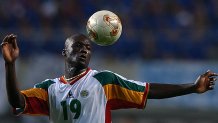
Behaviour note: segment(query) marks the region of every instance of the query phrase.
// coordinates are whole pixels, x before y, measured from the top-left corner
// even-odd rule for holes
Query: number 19
[[[73,119],[78,119],[80,115],[81,111],[81,104],[79,100],[75,99],[73,99],[70,103],[70,109],[72,113],[75,113],[75,115]],[[66,100],[64,101],[63,102],[62,100],[61,105],[63,109],[64,120],[68,120],[68,113]]]

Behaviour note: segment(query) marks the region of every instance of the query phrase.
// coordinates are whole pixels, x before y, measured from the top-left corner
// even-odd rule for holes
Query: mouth
[[[84,54],[80,55],[78,58],[81,60],[85,60],[84,61],[87,59],[86,55],[82,55]]]

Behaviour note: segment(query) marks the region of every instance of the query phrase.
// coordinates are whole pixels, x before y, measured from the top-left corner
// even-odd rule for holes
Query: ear
[[[63,49],[62,51],[62,55],[65,56],[66,56],[66,49]]]

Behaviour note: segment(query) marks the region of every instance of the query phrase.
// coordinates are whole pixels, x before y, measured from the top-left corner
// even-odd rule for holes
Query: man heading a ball
[[[76,34],[68,38],[65,43],[65,47],[62,52],[65,62],[65,71],[62,76],[54,79],[47,79],[37,84],[32,88],[20,91],[18,87],[18,82],[16,77],[15,62],[19,55],[19,48],[17,44],[17,39],[16,35],[12,34],[6,36],[1,44],[3,57],[5,61],[6,81],[6,85],[9,102],[14,109],[14,113],[18,115],[20,114],[41,115],[48,115],[52,123],[111,123],[111,116],[110,111],[117,109],[136,108],[141,109],[145,108],[146,100],[149,99],[157,99],[168,98],[193,93],[203,93],[213,89],[216,79],[217,74],[209,71],[199,76],[196,81],[189,84],[166,84],[143,82],[129,80],[111,71],[96,71],[88,67],[91,55],[91,47],[90,40],[85,36],[81,34]]]

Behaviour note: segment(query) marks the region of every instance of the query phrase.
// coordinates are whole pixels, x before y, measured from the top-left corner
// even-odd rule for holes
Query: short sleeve
[[[54,82],[50,80],[46,80],[42,82],[35,85],[34,88],[29,88],[31,89],[21,91],[21,92],[25,98],[25,108],[14,108],[14,110],[13,110],[15,115],[25,114],[32,115],[49,115],[49,109],[48,102],[49,104],[48,97],[48,87]]]
[[[149,89],[149,83],[136,81],[132,80],[129,80],[115,73],[107,71],[106,71],[98,73],[94,76],[102,85],[104,89],[105,95],[107,99],[107,105],[109,105],[110,109],[114,109],[133,108],[137,108],[141,109],[145,108],[148,93]]]

